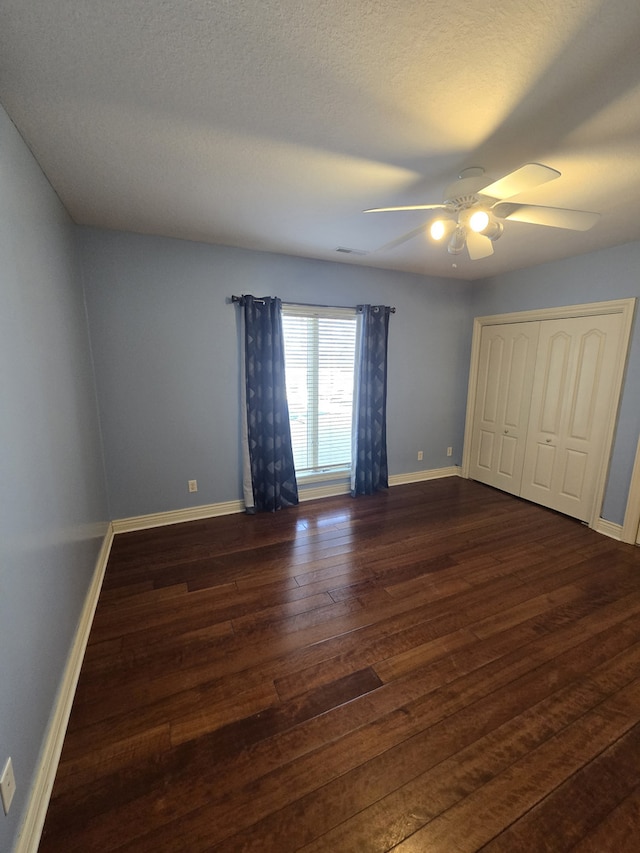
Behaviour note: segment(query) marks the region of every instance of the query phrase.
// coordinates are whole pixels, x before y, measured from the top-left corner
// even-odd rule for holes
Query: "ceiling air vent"
[[[340,246],[336,248],[336,252],[348,254],[353,254],[363,256],[369,253],[365,252],[367,251],[353,249],[351,248]]]

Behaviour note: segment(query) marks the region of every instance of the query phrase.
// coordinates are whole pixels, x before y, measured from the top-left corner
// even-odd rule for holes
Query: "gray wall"
[[[390,321],[388,407],[388,445],[390,473],[397,474],[439,468],[461,461],[471,329],[470,284],[190,242],[80,228],[85,283],[105,451],[111,516],[119,518],[241,499],[239,426],[240,388],[237,307],[227,303],[231,294],[278,295],[285,301],[354,305],[363,302],[395,305],[397,312]],[[188,494],[187,480],[198,479],[198,494]],[[454,457],[446,458],[446,446],[454,446]],[[425,452],[423,462],[417,462],[418,450]]]
[[[104,533],[108,517],[86,317],[75,242],[75,228],[4,111],[0,108],[0,624],[3,642],[0,658],[0,770],[11,755],[18,788],[8,817],[0,810],[0,851],[10,851],[19,828],[44,736]]]
[[[398,308],[391,320],[389,352],[388,441],[390,472],[395,475],[460,463],[473,316],[640,296],[640,243],[628,244],[488,280],[465,283],[161,238],[79,228],[104,440],[111,518],[121,518],[241,498],[238,417],[240,386],[236,308],[227,303],[231,293],[271,294],[292,301],[353,305],[362,302],[393,304]],[[606,520],[622,524],[640,423],[639,335],[635,329],[603,510]],[[198,479],[198,494],[187,493],[187,479]],[[445,448],[452,444],[455,456],[447,460]],[[417,463],[417,450],[424,450],[424,462]]]
[[[640,243],[637,242],[523,270],[486,281],[474,292],[473,312],[475,316],[635,297],[640,297]],[[623,521],[638,437],[640,433],[640,342],[639,322],[636,315],[617,427],[602,515],[606,519],[620,525]]]

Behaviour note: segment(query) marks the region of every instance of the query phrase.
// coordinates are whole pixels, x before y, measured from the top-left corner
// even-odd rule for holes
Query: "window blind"
[[[300,476],[348,470],[351,466],[351,444],[357,317],[354,309],[316,308],[284,304],[282,317],[285,349],[286,383],[296,475]]]

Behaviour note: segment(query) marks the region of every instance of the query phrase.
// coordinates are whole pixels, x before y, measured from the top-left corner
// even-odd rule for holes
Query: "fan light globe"
[[[429,227],[429,235],[433,241],[441,241],[443,238],[447,238],[457,226],[456,220],[444,217],[446,218],[439,218],[432,221]]]
[[[439,219],[433,222],[430,227],[430,234],[432,238],[437,241],[441,240],[445,235],[446,228],[443,220]]]
[[[487,212],[483,210],[477,210],[470,216],[468,224],[473,231],[478,233],[483,232],[488,225],[490,220]]]

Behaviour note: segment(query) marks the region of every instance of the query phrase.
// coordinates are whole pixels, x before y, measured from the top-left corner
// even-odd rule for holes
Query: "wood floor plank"
[[[614,809],[597,825],[591,833],[585,836],[571,849],[577,853],[600,853],[607,850],[615,851],[615,853],[636,853],[638,845],[638,827],[640,823],[640,785]]]
[[[553,853],[557,848],[557,839],[561,837],[565,845],[576,843],[590,832],[635,789],[635,771],[640,761],[640,726],[635,726],[586,765],[580,768],[565,782],[546,796],[542,801],[483,848],[483,853],[527,853],[533,849],[542,853]]]
[[[366,718],[360,715],[350,721],[347,731],[352,731],[348,741],[332,745],[342,729],[326,725],[317,728],[316,749],[310,753],[308,736],[300,759],[280,768],[282,757],[290,752],[280,744],[277,750],[278,764],[271,763],[272,751],[267,750],[268,763],[261,763],[259,753],[254,750],[247,763],[240,757],[236,767],[236,784],[228,772],[226,779],[228,788],[224,798],[226,815],[233,815],[233,823],[238,826],[276,803],[284,804],[288,799],[323,780],[323,772],[332,774],[367,755],[378,754],[392,744],[400,742],[423,724],[425,708],[429,707],[432,720],[445,716],[500,684],[509,683],[515,673],[527,668],[521,655],[520,666],[504,667],[499,659],[492,667],[493,677],[489,678],[487,672],[477,672],[473,687],[466,678],[464,684],[445,689],[434,698],[428,688],[432,679],[427,678],[423,685],[415,684],[415,678],[406,681],[407,695],[417,697],[406,709],[399,709],[380,717],[381,708],[394,709],[395,696],[388,690],[385,695],[382,690],[375,695],[387,700],[382,705],[374,699],[369,730],[361,727]],[[172,802],[169,814],[175,819],[188,802],[187,813],[177,819],[180,829],[178,836],[196,845],[201,823],[217,812],[218,802],[211,792],[214,779],[206,782],[209,776],[202,768],[200,772],[202,784],[194,789],[192,779],[173,780],[172,791],[183,791],[177,802]],[[609,630],[608,647],[602,637],[591,638],[588,648],[576,648],[574,666],[566,666],[569,676],[573,675],[573,667],[587,665],[597,651],[602,656],[618,648],[625,638],[624,630]],[[132,833],[140,812],[148,812],[147,796],[118,811],[120,822],[124,821],[128,813]],[[142,849],[152,849],[163,841],[163,823],[167,818],[167,812],[153,816],[161,822],[158,830],[149,834]],[[100,820],[96,820],[95,835],[88,834],[89,841],[97,846],[108,843],[108,818],[106,825]],[[225,833],[224,824],[209,832],[212,839],[220,832]],[[325,747],[321,742],[322,735],[330,735],[331,743]],[[252,804],[250,813],[242,805],[248,796]],[[206,792],[206,800],[197,808],[199,797]],[[241,787],[232,796],[234,785],[239,783]],[[242,781],[253,777],[251,783]],[[325,760],[319,761],[319,752]],[[239,801],[233,807],[234,797]],[[636,636],[640,628],[636,624]]]
[[[233,823],[238,826],[260,816],[262,811],[271,811],[277,803],[284,804],[304,791],[306,786],[314,788],[322,781],[327,782],[326,773],[335,774],[374,755],[382,755],[392,746],[396,746],[428,722],[446,717],[498,684],[509,683],[512,672],[496,665],[494,679],[488,679],[479,673],[473,690],[467,684],[443,689],[437,697],[430,694],[418,698],[404,708],[373,720],[368,729],[359,728],[334,745],[321,746],[313,753],[308,753],[288,766],[271,770],[238,790],[239,801],[236,812],[228,793],[224,810],[233,816]],[[179,819],[181,836],[190,839],[190,844],[197,844],[202,823],[216,813],[216,802],[210,800],[198,809],[189,812]],[[161,841],[162,833],[160,829],[144,840],[140,839],[137,843],[141,850],[151,849]],[[585,648],[576,649],[576,660],[588,664],[591,655],[584,655]],[[239,810],[248,797],[253,805],[250,812]],[[220,827],[210,833],[210,839],[226,832],[225,828]],[[542,682],[543,689],[548,690],[548,675]],[[622,638],[616,636],[615,649],[620,646]],[[568,667],[568,678],[573,675],[572,668]],[[255,766],[257,755],[253,754],[253,762]],[[192,805],[194,801],[191,794],[189,798]],[[604,647],[601,640],[597,647]]]
[[[424,769],[426,761],[414,762],[406,781],[396,776],[392,783],[401,782],[397,787],[389,787],[385,795],[375,799],[352,818],[342,823],[336,822],[335,828],[302,848],[308,853],[326,850],[359,850],[375,853],[388,850],[409,837],[439,814],[499,774],[504,769],[589,709],[602,698],[598,692],[570,686],[500,725],[500,694],[491,696],[485,701],[473,705],[450,718],[447,725],[438,724],[431,733],[429,757],[433,762],[432,768]],[[452,849],[458,849],[454,839],[448,839]],[[449,741],[444,749],[440,748],[443,738]],[[451,735],[457,731],[461,732],[456,741]],[[516,700],[510,708],[520,707]]]
[[[329,785],[296,802],[289,808],[273,814],[230,841],[231,849],[287,850],[287,840],[302,844],[319,831],[327,833],[304,850],[385,850],[425,823],[424,802],[436,803],[439,785],[450,787],[451,779],[455,779],[454,798],[462,796],[462,773],[468,778],[485,781],[518,754],[525,754],[533,746],[598,704],[607,694],[600,683],[604,675],[607,689],[625,685],[630,678],[628,660],[620,660],[617,665],[618,680],[613,684],[607,667],[593,672],[590,687],[574,681],[528,709],[527,704],[549,684],[546,673],[538,671],[538,693],[528,677],[488,696],[402,744],[382,760],[371,761]],[[442,756],[452,758],[439,762],[430,773],[419,773],[425,764],[425,749],[434,763]],[[351,823],[340,825],[349,814],[357,814]],[[399,823],[390,820],[389,815],[403,814]],[[395,790],[392,797],[382,798]]]
[[[425,850],[435,853],[445,853],[453,846],[470,853],[481,849],[504,826],[512,823],[540,802],[548,790],[553,790],[564,782],[585,763],[592,760],[613,740],[617,740],[631,728],[631,722],[621,716],[613,719],[591,712],[513,764],[498,776],[435,818],[394,848],[402,853],[421,853]],[[566,846],[573,842],[570,836],[562,842]]]
[[[472,482],[454,477],[399,487],[361,499],[332,498],[269,514],[227,516],[115,536],[90,637],[42,838],[40,853],[87,851],[143,853],[234,851],[333,853],[398,850],[495,853],[632,850],[640,828],[640,550],[604,537],[561,515]]]

